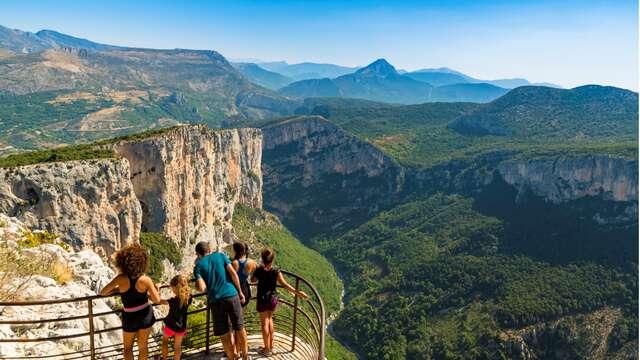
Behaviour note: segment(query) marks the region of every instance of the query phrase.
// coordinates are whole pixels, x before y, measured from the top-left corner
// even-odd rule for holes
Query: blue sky
[[[0,25],[31,31],[47,28],[104,43],[145,47],[214,49],[229,58],[254,58],[295,62],[310,61],[362,66],[382,56],[399,68],[410,70],[428,67],[446,66],[479,78],[524,77],[535,82],[552,82],[568,87],[591,83],[605,84],[638,90],[638,3],[634,0],[595,1],[503,0],[482,1],[269,1],[161,1],[23,1],[3,0],[0,15]]]

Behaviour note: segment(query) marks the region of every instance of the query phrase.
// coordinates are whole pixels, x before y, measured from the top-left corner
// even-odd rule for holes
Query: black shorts
[[[131,333],[137,332],[139,330],[146,329],[154,325],[156,319],[154,315],[153,307],[150,305],[145,308],[141,310],[134,312],[122,312],[122,327],[123,331]]]
[[[252,296],[251,294],[251,290],[250,286],[248,282],[245,282],[241,283],[241,289],[245,299],[245,302],[241,304],[243,308],[244,307],[247,306]]]
[[[242,307],[238,295],[221,299],[210,305],[213,314],[214,336],[221,336],[229,332],[231,327],[235,331],[239,331],[243,329],[244,323]]]

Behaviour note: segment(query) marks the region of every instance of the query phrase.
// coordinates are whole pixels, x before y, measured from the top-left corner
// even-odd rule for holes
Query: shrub
[[[58,262],[54,262],[51,266],[51,271],[52,277],[58,284],[62,285],[66,284],[73,279],[73,270],[69,265]]]
[[[182,254],[173,240],[160,233],[146,232],[142,232],[140,238],[141,243],[149,252],[149,261],[147,274],[156,282],[162,281],[163,269],[162,260],[167,259],[175,266],[179,265],[182,260]]]
[[[69,245],[59,240],[59,235],[51,233],[45,230],[43,231],[24,231],[22,234],[22,239],[18,240],[18,245],[22,248],[32,248],[37,247],[44,244],[54,244],[59,246],[63,248],[64,250],[69,251],[70,249]]]

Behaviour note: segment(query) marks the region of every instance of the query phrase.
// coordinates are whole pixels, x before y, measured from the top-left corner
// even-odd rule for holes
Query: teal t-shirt
[[[216,252],[206,256],[197,261],[194,271],[194,278],[198,279],[202,278],[207,287],[208,303],[214,303],[221,299],[238,295],[237,291],[231,280],[225,267],[232,262],[230,260],[224,253]]]

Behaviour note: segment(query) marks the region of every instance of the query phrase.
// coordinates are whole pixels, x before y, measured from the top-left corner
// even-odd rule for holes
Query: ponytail
[[[181,308],[188,305],[191,294],[191,290],[190,290],[186,276],[182,275],[177,275],[171,280],[170,285],[176,288]]]

